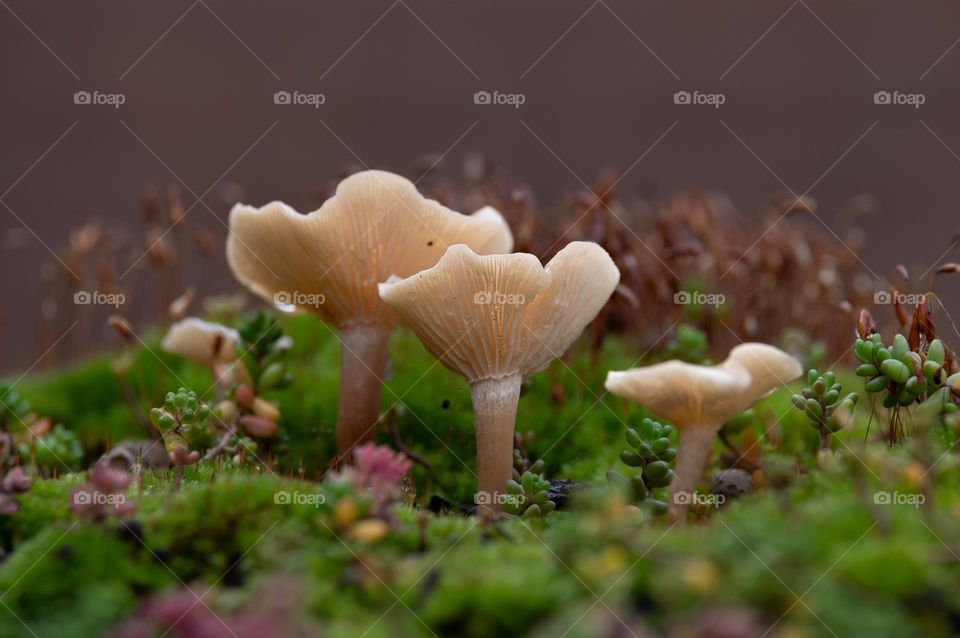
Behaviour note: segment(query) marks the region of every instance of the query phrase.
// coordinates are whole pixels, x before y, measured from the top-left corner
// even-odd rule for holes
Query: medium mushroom
[[[609,255],[598,244],[574,241],[556,254],[546,267],[532,254],[478,256],[465,245],[451,246],[436,266],[408,278],[379,285],[381,297],[396,310],[432,354],[446,366],[464,376],[471,386],[477,446],[478,503],[489,512],[500,510],[498,500],[512,474],[514,430],[521,381],[563,354],[602,308],[618,284],[620,273]]]
[[[646,367],[608,373],[605,388],[612,393],[638,402],[672,423],[679,431],[679,445],[677,465],[669,490],[668,511],[673,521],[684,522],[694,488],[703,472],[718,432],[722,425],[776,388],[800,377],[803,371],[800,362],[777,348],[761,343],[746,343],[733,348],[724,362],[715,366],[696,365],[678,361],[670,361]]]
[[[373,439],[379,414],[381,387],[389,356],[389,340],[399,320],[395,312],[380,299],[376,286],[393,276],[406,277],[434,265],[451,244],[465,243],[481,254],[510,252],[514,240],[503,217],[489,206],[467,217],[422,196],[411,182],[392,173],[365,170],[341,181],[335,195],[314,212],[304,215],[277,201],[258,208],[238,205],[231,211],[227,258],[235,277],[255,293],[284,310],[309,310],[337,328],[342,345],[337,430],[338,457],[346,461],[353,446]]]
[[[236,344],[239,338],[237,331],[221,325],[190,316],[172,325],[163,340],[161,346],[164,351],[187,359],[212,371],[218,384],[228,386],[234,381],[234,374],[241,373],[236,368]]]

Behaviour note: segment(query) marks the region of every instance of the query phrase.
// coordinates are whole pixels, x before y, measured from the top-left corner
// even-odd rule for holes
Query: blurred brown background
[[[960,160],[960,45],[960,6],[955,2],[827,2],[823,0],[724,2],[533,1],[418,1],[332,2],[221,0],[68,2],[1,0],[0,5],[0,70],[4,84],[0,123],[0,229],[6,240],[0,263],[5,294],[0,300],[0,369],[27,370],[58,335],[39,337],[42,267],[67,245],[70,231],[94,216],[142,234],[141,191],[145,183],[181,183],[188,220],[223,239],[231,197],[257,204],[279,198],[305,211],[317,205],[316,193],[348,162],[410,173],[417,157],[436,151],[454,171],[467,153],[477,149],[531,185],[545,205],[610,166],[629,171],[619,187],[624,192],[655,188],[664,193],[691,185],[722,189],[744,211],[762,210],[777,190],[811,195],[819,203],[818,216],[828,227],[849,198],[865,193],[877,197],[878,209],[869,223],[865,263],[881,280],[901,261],[915,276],[958,255],[948,250],[959,226],[955,203]],[[237,289],[221,256],[189,263],[187,276],[205,293]],[[674,104],[674,92],[723,93],[723,106]],[[475,91],[523,94],[521,107],[473,103]],[[923,94],[922,106],[874,104],[876,91]],[[273,103],[276,91],[325,95],[320,107]],[[123,105],[74,104],[77,91],[123,94]],[[65,340],[92,342],[106,337],[100,321],[78,326]],[[958,281],[940,278],[937,291],[960,300]],[[943,335],[960,340],[945,318]],[[118,284],[136,288],[134,271]],[[40,365],[56,362],[55,350]],[[947,309],[960,314],[956,300]]]

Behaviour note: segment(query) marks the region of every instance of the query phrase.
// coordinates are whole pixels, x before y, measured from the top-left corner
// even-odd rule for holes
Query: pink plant
[[[71,510],[78,516],[96,521],[101,521],[111,516],[124,517],[136,511],[136,505],[126,500],[125,493],[135,479],[132,475],[103,463],[99,463],[91,470],[88,482],[71,491]]]
[[[368,487],[372,487],[377,484],[385,484],[400,485],[403,478],[412,466],[411,461],[402,453],[396,452],[387,446],[378,446],[371,442],[354,449],[354,466],[364,485]]]
[[[151,638],[162,632],[165,636],[184,638],[272,638],[276,636],[299,638],[315,634],[299,623],[292,615],[300,595],[293,584],[273,580],[250,604],[237,612],[226,614],[213,612],[213,601],[205,596],[198,597],[189,588],[154,596],[140,610],[137,615],[123,624],[114,635],[118,638]]]
[[[20,505],[15,496],[27,492],[31,486],[31,478],[25,474],[19,466],[9,469],[0,482],[0,515],[12,515],[19,511]]]
[[[375,502],[374,510],[382,513],[392,501],[397,500],[403,493],[403,478],[412,467],[412,463],[404,454],[396,452],[387,446],[378,446],[371,442],[354,449],[354,465],[352,469],[354,476],[354,484],[358,487],[369,489]]]

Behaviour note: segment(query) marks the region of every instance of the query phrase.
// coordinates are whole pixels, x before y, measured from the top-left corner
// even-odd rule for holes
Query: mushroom
[[[475,500],[489,512],[499,511],[498,498],[511,476],[515,420],[521,381],[563,354],[605,304],[619,282],[620,272],[604,249],[592,242],[573,242],[557,253],[545,268],[533,254],[521,254],[478,256],[465,245],[451,246],[436,266],[401,281],[380,284],[380,296],[396,310],[429,351],[447,367],[464,376],[471,386],[477,446],[478,491]]]
[[[488,206],[467,217],[422,196],[411,182],[392,173],[365,170],[341,181],[334,196],[315,211],[303,216],[281,202],[272,202],[259,209],[238,204],[231,212],[227,256],[235,277],[255,293],[284,310],[312,312],[337,328],[342,345],[337,428],[338,458],[347,461],[354,446],[373,439],[379,415],[381,386],[389,356],[389,340],[399,320],[394,311],[380,300],[376,286],[393,276],[406,277],[434,265],[450,244],[466,243],[479,253],[504,253],[512,250],[513,236],[500,213]]]
[[[609,372],[605,384],[606,389],[614,394],[638,402],[672,423],[679,431],[679,445],[677,465],[669,490],[668,511],[674,521],[684,523],[693,490],[703,472],[719,429],[725,423],[779,386],[797,379],[802,373],[801,363],[776,347],[758,343],[746,343],[733,348],[724,362],[715,366],[696,365],[674,360],[642,368]]]
[[[228,385],[233,382],[235,374],[243,374],[236,365],[236,344],[239,338],[237,331],[221,325],[205,321],[195,317],[190,317],[173,324],[162,341],[161,347],[166,352],[180,356],[211,370],[219,384]]]

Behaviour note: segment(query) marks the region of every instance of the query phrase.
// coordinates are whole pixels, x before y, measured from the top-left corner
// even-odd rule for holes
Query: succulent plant
[[[208,446],[211,438],[209,420],[213,413],[209,405],[199,399],[196,393],[185,388],[181,388],[174,392],[167,393],[162,408],[155,408],[150,412],[151,421],[164,435],[164,437],[172,441],[181,441],[191,449],[200,449]]]
[[[608,482],[627,486],[632,497],[636,502],[649,504],[656,513],[666,512],[666,503],[653,498],[653,490],[668,486],[673,478],[673,464],[678,453],[671,440],[674,430],[672,425],[660,423],[649,418],[644,418],[637,429],[627,428],[625,438],[630,448],[620,452],[620,460],[627,465],[639,469],[640,473],[629,479],[612,470],[607,473]]]
[[[883,402],[884,407],[904,406],[920,401],[950,381],[944,366],[946,350],[940,339],[932,340],[924,353],[911,350],[906,337],[901,334],[895,335],[891,346],[887,347],[878,332],[865,339],[857,339],[855,346],[856,357],[861,363],[855,373],[866,379],[866,390],[871,393],[886,392]]]
[[[895,335],[890,346],[885,345],[879,333],[873,333],[865,339],[858,338],[855,343],[855,354],[861,364],[856,371],[857,375],[865,378],[865,390],[872,394],[883,393],[882,405],[887,408],[896,408],[922,402],[942,388],[960,381],[960,373],[950,374],[947,366],[948,352],[941,339],[934,339],[925,347],[911,348],[909,340],[900,333]],[[902,434],[895,416],[891,421],[889,441],[893,445]]]
[[[21,398],[19,394],[15,389],[8,385],[0,385],[0,430],[6,431],[11,420],[21,421],[26,414],[30,411],[30,404]]]
[[[804,411],[811,425],[820,433],[820,449],[829,450],[829,436],[842,428],[844,424],[840,417],[845,413],[849,414],[857,403],[858,397],[857,393],[842,394],[842,385],[836,381],[835,375],[831,370],[821,376],[816,369],[810,369],[807,376],[807,386],[802,389],[801,394],[792,395],[792,401],[797,408]]]
[[[503,508],[506,513],[527,518],[543,518],[556,509],[556,504],[550,498],[549,492],[551,485],[544,477],[531,471],[526,471],[519,482],[512,479],[506,482],[506,494],[503,500]]]
[[[43,435],[26,441],[22,441],[18,446],[18,454],[24,462],[28,462],[35,466],[42,474],[49,475],[55,472],[68,472],[78,468],[83,456],[83,448],[76,433],[57,423],[50,431]]]

